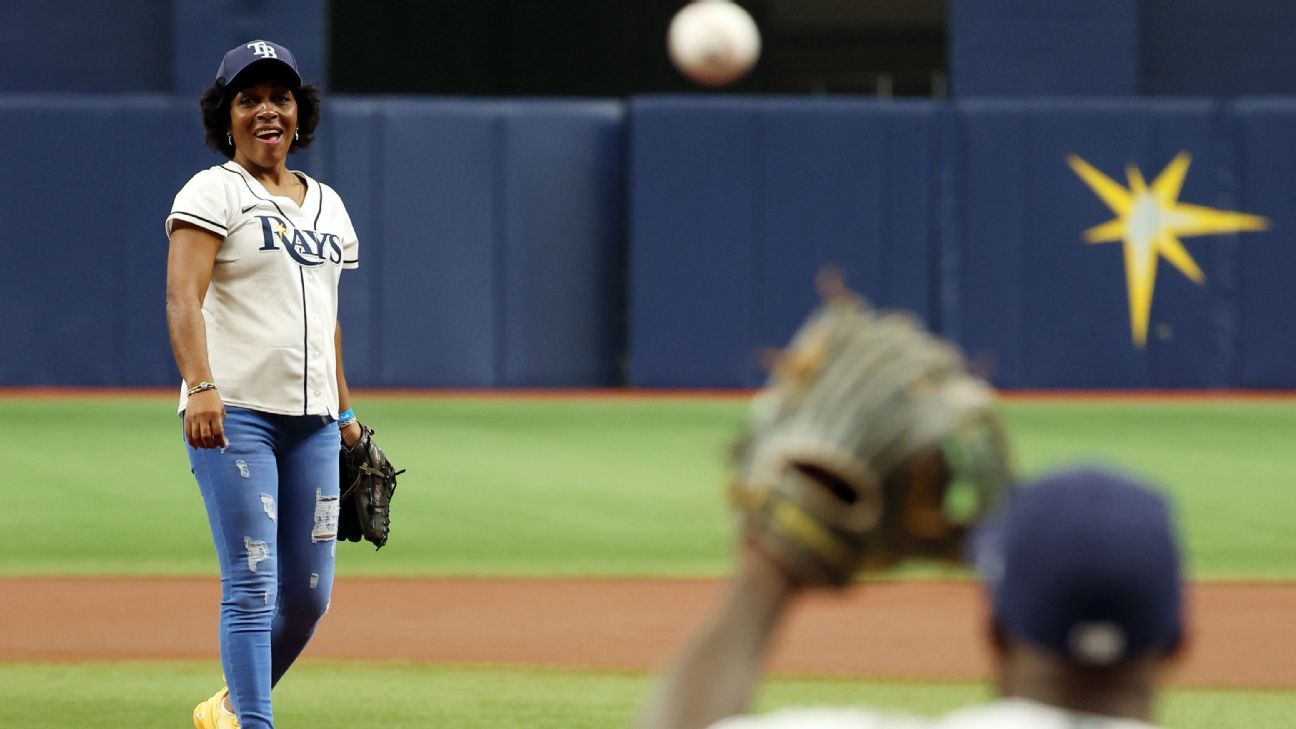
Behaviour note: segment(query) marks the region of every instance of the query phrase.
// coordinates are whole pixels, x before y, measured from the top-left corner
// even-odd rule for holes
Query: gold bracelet
[[[192,396],[200,392],[219,389],[214,383],[207,381],[202,381],[188,388],[187,395]]]

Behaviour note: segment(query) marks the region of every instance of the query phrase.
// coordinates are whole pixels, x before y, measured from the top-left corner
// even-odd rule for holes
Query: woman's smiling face
[[[258,167],[273,168],[283,164],[292,144],[298,121],[298,109],[296,100],[290,88],[274,81],[267,80],[249,86],[237,92],[230,104],[230,131],[237,156]]]

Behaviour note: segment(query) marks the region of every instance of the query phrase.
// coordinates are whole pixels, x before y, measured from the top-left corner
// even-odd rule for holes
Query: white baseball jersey
[[[934,719],[927,719],[901,714],[891,714],[864,709],[828,708],[784,709],[767,714],[732,717],[713,725],[712,729],[1158,729],[1152,725],[1138,721],[1070,711],[1022,698],[1004,698],[984,705],[962,709]]]
[[[345,207],[335,191],[296,171],[308,188],[302,205],[287,197],[272,195],[240,165],[232,161],[197,172],[177,195],[165,225],[168,235],[178,219],[212,232],[222,238],[203,305],[209,363],[223,403],[277,414],[338,416],[338,402],[334,338],[337,315],[337,292],[341,269],[358,267],[358,241]],[[179,410],[185,410],[187,382],[182,387]]]

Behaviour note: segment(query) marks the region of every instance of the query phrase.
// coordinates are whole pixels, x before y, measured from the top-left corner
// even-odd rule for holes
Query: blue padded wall
[[[1121,243],[1087,244],[1082,232],[1116,216],[1067,166],[1067,156],[1075,153],[1123,186],[1127,186],[1125,167],[1132,162],[1150,182],[1179,151],[1188,151],[1195,158],[1179,200],[1227,208],[1231,203],[1221,178],[1220,118],[1211,103],[1082,103],[968,102],[956,106],[948,196],[959,203],[947,208],[943,267],[958,283],[945,297],[947,333],[960,341],[974,357],[989,364],[999,384],[1011,387],[1209,387],[1229,384],[1232,351],[1225,319],[1235,241],[1228,237],[1186,238],[1185,245],[1206,274],[1205,286],[1196,286],[1163,262],[1158,266],[1147,348],[1133,347]]]
[[[503,311],[501,358],[495,365],[500,384],[511,386],[604,386],[617,384],[624,327],[624,230],[623,107],[618,103],[602,101],[562,101],[540,104],[515,103],[505,106],[500,175],[503,188],[502,271],[497,273],[497,298]]]
[[[119,268],[114,280],[120,304],[113,308],[115,350],[112,359],[115,369],[110,385],[130,385],[177,384],[178,378],[167,334],[164,308],[167,241],[163,224],[176,193],[197,170],[225,161],[202,145],[203,132],[192,101],[157,98],[116,106],[106,126],[122,129],[126,138],[111,147],[111,169],[116,171],[111,184],[97,174],[91,176],[99,190],[110,191],[116,213],[114,228],[121,237]],[[139,154],[130,140],[147,139],[153,147],[149,154]]]
[[[360,242],[360,267],[343,272],[339,286],[339,320],[343,333],[344,364],[349,384],[376,384],[380,382],[379,367],[389,352],[385,345],[386,327],[391,326],[393,334],[400,333],[398,323],[385,321],[379,309],[380,279],[378,272],[383,269],[385,231],[380,206],[383,196],[380,155],[383,138],[379,103],[365,99],[331,103],[326,107],[313,147],[318,162],[313,174],[334,188],[344,202]]]
[[[809,280],[826,262],[842,265],[850,283],[879,305],[915,310],[933,327],[960,342],[1000,386],[1060,388],[1209,388],[1296,383],[1288,362],[1296,341],[1273,334],[1291,296],[1286,280],[1296,271],[1280,230],[1296,164],[1291,102],[1248,102],[1227,106],[1207,101],[972,101],[946,106],[820,100],[684,99],[638,99],[631,108],[630,382],[642,386],[751,386],[762,379],[753,355],[760,347],[781,344],[815,301]],[[1269,216],[1275,231],[1184,236],[1181,243],[1205,276],[1198,284],[1161,257],[1157,264],[1146,343],[1134,344],[1123,242],[1087,244],[1084,232],[1117,216],[1066,164],[1076,154],[1126,189],[1130,168],[1152,183],[1180,152],[1190,156],[1187,174],[1172,202]]]
[[[491,105],[390,99],[383,105],[379,158],[382,195],[373,201],[382,232],[370,245],[383,248],[375,275],[381,284],[376,290],[376,308],[384,328],[375,379],[384,385],[415,385],[432,382],[453,386],[488,386],[496,384],[497,310],[495,268],[497,264],[498,206],[497,136],[501,122]]]
[[[191,109],[157,97],[39,98],[0,98],[0,132],[20,140],[0,161],[0,177],[10,182],[9,193],[0,197],[0,214],[7,265],[0,267],[6,314],[0,324],[4,353],[0,360],[0,383],[15,385],[135,385],[177,382],[166,333],[164,312],[166,241],[162,226],[175,193],[194,171],[214,161],[201,150],[201,134]]]
[[[344,274],[341,294],[348,374],[356,386],[595,386],[619,383],[627,359],[631,385],[747,387],[763,379],[754,359],[760,347],[782,345],[815,301],[812,276],[823,264],[841,265],[849,282],[880,306],[910,309],[962,344],[1006,387],[1296,387],[1296,333],[1283,320],[1296,304],[1296,251],[1287,212],[1296,202],[1296,100],[1198,101],[970,101],[953,104],[662,96],[620,102],[339,99],[330,101],[314,148],[289,162],[337,188],[362,240],[362,268]],[[163,314],[166,244],[161,225],[175,193],[194,172],[222,160],[205,150],[191,97],[0,97],[0,135],[21,140],[0,163],[10,193],[0,200],[7,266],[1,267],[0,385],[175,385]],[[1133,346],[1121,243],[1087,244],[1083,232],[1115,216],[1065,163],[1077,153],[1124,188],[1129,164],[1151,182],[1180,151],[1193,155],[1178,202],[1267,216],[1271,231],[1186,237],[1182,243],[1206,276],[1200,286],[1159,260],[1147,345]],[[48,217],[50,199],[75,207],[76,214]]]
[[[1272,232],[1245,237],[1238,245],[1238,335],[1239,361],[1236,384],[1245,387],[1296,387],[1296,330],[1289,319],[1296,310],[1296,216],[1292,211],[1296,210],[1296,99],[1267,99],[1240,102],[1235,109],[1238,140],[1236,163],[1240,192],[1238,203],[1243,209],[1268,215],[1272,222]]]
[[[290,158],[290,166],[306,170],[340,191],[362,242],[361,267],[342,276],[341,311],[349,382],[359,386],[600,386],[617,382],[623,307],[623,176],[620,105],[614,102],[497,102],[341,99],[329,102],[313,149]],[[0,385],[172,385],[178,381],[166,333],[164,305],[166,242],[162,224],[175,194],[194,172],[224,160],[205,150],[194,102],[189,97],[0,98],[0,131],[22,140],[0,164],[11,193],[0,200],[5,250],[13,264],[0,268],[0,288],[9,317],[0,322]],[[50,199],[72,200],[76,215],[42,216]]]
[[[111,191],[102,188],[97,176],[81,173],[86,160],[104,155],[105,139],[124,141],[120,126],[114,127],[109,107],[98,109],[105,124],[104,136],[82,134],[77,122],[83,105],[70,101],[60,105],[7,103],[0,112],[0,132],[6,139],[23,140],[0,159],[0,179],[22,182],[22,194],[0,195],[0,223],[4,231],[7,262],[0,284],[5,292],[6,314],[3,319],[5,355],[0,361],[0,379],[21,384],[41,384],[78,376],[92,378],[88,384],[107,384],[113,381],[115,365],[104,366],[94,361],[115,350],[113,314],[116,294],[115,282],[122,269],[117,250],[128,244],[114,231],[118,217]],[[76,205],[77,215],[56,215],[46,206],[33,204],[42,200],[61,200]],[[66,175],[32,174],[43,169],[65,170]]]
[[[743,102],[668,100],[633,101],[630,113],[630,202],[629,331],[630,383],[637,386],[745,386],[755,382],[753,347],[758,337],[755,301],[756,262],[759,204],[755,193],[758,175],[754,149],[758,133],[753,105]]]
[[[362,241],[362,267],[343,278],[343,332],[358,331],[362,341],[344,334],[348,363],[354,350],[361,353],[347,374],[362,383],[395,386],[596,386],[616,383],[623,295],[621,106],[613,102],[480,102],[437,100],[350,100],[334,105],[334,131],[319,161],[338,181]]]
[[[362,267],[344,278],[343,331],[358,330],[369,342],[345,336],[347,352],[363,352],[354,370],[358,382],[398,386],[591,386],[615,384],[622,317],[622,199],[621,106],[613,102],[483,102],[432,100],[342,101],[335,105],[335,132],[320,160],[335,175],[362,240]]]
[[[818,300],[811,283],[817,270],[830,263],[841,268],[849,284],[876,305],[911,310],[932,323],[937,310],[933,277],[937,251],[938,185],[935,173],[941,152],[937,105],[918,103],[899,105],[854,101],[775,102],[762,110],[763,161],[759,188],[762,230],[759,252],[759,342],[771,345],[783,344]]]
[[[892,104],[852,101],[793,101],[662,97],[636,100],[631,106],[630,382],[642,386],[752,386],[764,377],[755,365],[760,347],[782,346],[815,302],[813,272],[826,265],[839,265],[852,285],[880,306],[910,308],[924,315],[933,314],[937,208],[936,166],[940,152],[939,107],[928,104]]]

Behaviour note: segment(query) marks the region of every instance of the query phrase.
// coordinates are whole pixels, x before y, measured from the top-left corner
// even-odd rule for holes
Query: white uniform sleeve
[[[766,714],[731,717],[713,725],[710,729],[921,729],[927,725],[924,720],[906,714],[891,714],[864,709],[846,708],[794,708],[774,711]]]
[[[210,170],[205,170],[194,175],[178,193],[165,223],[166,232],[168,236],[172,230],[174,221],[181,220],[214,233],[223,238],[228,234],[229,216],[228,202],[223,181]]]

